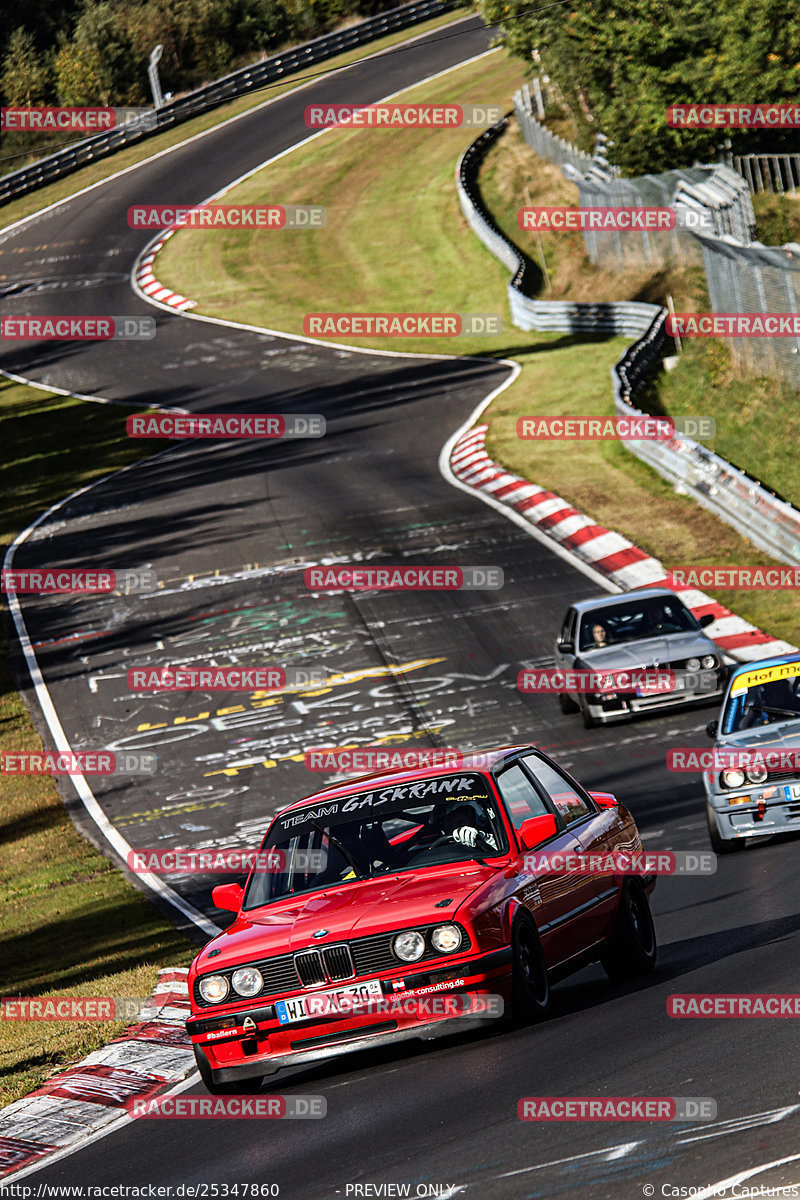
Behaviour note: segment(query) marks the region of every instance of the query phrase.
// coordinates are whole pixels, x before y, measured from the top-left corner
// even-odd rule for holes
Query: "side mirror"
[[[707,613],[699,618],[699,623],[702,628],[705,628],[709,626],[714,623],[717,618],[711,613]]]
[[[557,834],[557,824],[555,816],[551,814],[545,814],[525,820],[518,831],[519,840],[523,850],[531,850]]]
[[[592,792],[588,792],[600,808],[607,809],[617,807],[619,802],[613,794],[605,792]]]
[[[718,732],[719,724],[718,720],[714,719],[709,721],[706,727],[706,733],[709,738],[716,739]]]
[[[215,886],[212,891],[212,900],[217,908],[238,913],[240,909],[243,895],[243,889],[239,883],[229,883]]]
[[[559,641],[557,644],[557,649],[560,653],[567,654],[572,653],[572,644],[569,642]]]

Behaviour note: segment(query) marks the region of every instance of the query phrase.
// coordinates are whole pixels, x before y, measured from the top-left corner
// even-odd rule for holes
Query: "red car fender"
[[[510,897],[508,902],[505,908],[503,924],[503,934],[509,946],[511,943],[511,936],[513,925],[519,910],[525,908],[517,895]]]

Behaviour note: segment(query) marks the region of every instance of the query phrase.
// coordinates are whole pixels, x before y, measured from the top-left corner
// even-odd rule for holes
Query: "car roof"
[[[788,664],[796,662],[800,668],[800,652],[797,651],[792,654],[748,661],[736,666],[731,672],[729,679],[729,683],[739,676],[750,671],[763,668]]]
[[[622,602],[633,600],[645,593],[647,597],[669,597],[681,601],[671,589],[663,588],[642,588],[629,592],[586,599],[574,603],[569,607],[576,610],[579,614],[616,605]]]
[[[423,768],[385,769],[331,784],[280,809],[281,815],[323,801],[359,793],[365,790],[365,786],[388,785],[399,785],[405,782],[416,782],[430,778],[462,774],[466,771],[492,771],[503,762],[524,751],[541,753],[535,745],[525,744],[468,751],[464,756],[466,760],[480,756],[481,766],[465,765],[459,768],[436,766]]]

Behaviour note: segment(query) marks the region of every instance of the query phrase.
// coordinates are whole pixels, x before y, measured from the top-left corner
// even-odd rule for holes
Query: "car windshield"
[[[800,720],[800,661],[775,668],[748,671],[733,682],[720,730],[727,734],[792,720]]]
[[[649,638],[684,632],[697,632],[701,627],[686,607],[677,598],[669,596],[642,597],[635,600],[606,606],[589,611],[582,616],[580,627],[579,644],[580,651],[588,651]]]
[[[247,884],[243,909],[252,909],[291,895],[350,884],[367,878],[445,863],[466,861],[506,853],[508,842],[497,802],[493,797],[488,779],[479,773],[469,773],[419,780],[330,799],[278,815],[262,845],[262,861],[275,864],[275,869],[254,870]]]

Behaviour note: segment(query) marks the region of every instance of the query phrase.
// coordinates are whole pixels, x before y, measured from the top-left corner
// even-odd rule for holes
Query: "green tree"
[[[0,88],[6,104],[12,107],[36,105],[46,101],[49,83],[49,72],[43,60],[37,52],[32,35],[22,27],[16,27],[9,40],[8,50],[3,61],[2,74],[0,78]]]
[[[501,38],[511,51],[529,62],[533,61],[558,85],[575,120],[576,139],[583,148],[590,149],[596,132],[601,131],[613,140],[612,158],[629,173],[636,174],[717,158],[719,146],[730,133],[734,150],[788,147],[793,134],[671,129],[665,124],[665,108],[675,103],[706,103],[794,101],[800,81],[800,17],[795,0],[728,0],[725,6],[710,7],[702,0],[628,0],[624,7],[616,0],[571,0],[565,5],[536,12],[525,0],[481,0],[480,9],[486,20],[501,25]]]

